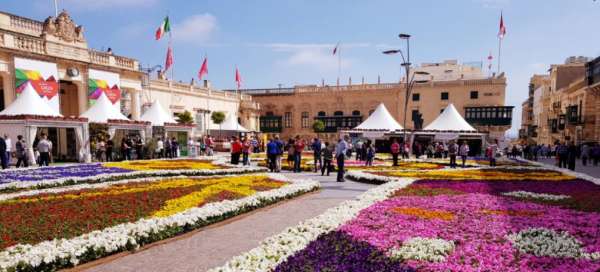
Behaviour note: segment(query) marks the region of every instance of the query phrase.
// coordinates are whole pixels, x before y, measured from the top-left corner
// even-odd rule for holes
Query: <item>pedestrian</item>
[[[126,136],[121,140],[121,144],[120,148],[121,152],[121,156],[122,160],[129,160],[130,158],[128,151],[130,147],[127,143],[128,141],[127,136]]]
[[[450,167],[452,168],[456,168],[456,159],[458,151],[458,145],[453,141],[455,140],[451,140],[448,145],[447,147],[448,151],[448,155],[450,159]]]
[[[192,137],[189,137],[187,143],[188,157],[193,158],[197,156],[197,151],[196,144]]]
[[[105,161],[106,153],[106,143],[101,136],[100,136],[97,144],[96,147],[96,154],[97,160],[101,162]]]
[[[319,171],[317,170],[323,167],[323,163],[321,154],[322,144],[319,138],[314,138],[311,147],[313,151],[314,163],[314,172],[315,172]]]
[[[461,155],[462,163],[462,168],[465,168],[466,166],[466,161],[469,151],[470,151],[469,146],[467,143],[467,141],[463,141],[463,143],[460,147],[459,152],[460,157]]]
[[[365,160],[366,161],[365,164],[367,166],[373,166],[373,162],[375,155],[375,149],[372,144],[370,140],[366,142],[365,149],[366,153]]]
[[[26,143],[24,140],[22,135],[18,135],[17,137],[17,141],[15,145],[16,149],[16,155],[17,159],[16,168],[19,168],[22,164],[24,168],[29,166],[29,164],[27,152]]]
[[[206,151],[206,155],[209,156],[213,156],[214,145],[214,141],[212,137],[213,136],[208,135],[206,138],[205,145]]]
[[[490,144],[488,147],[488,151],[486,151],[487,155],[489,159],[489,163],[490,167],[495,167],[496,165],[496,158],[498,147],[498,141],[499,140],[495,139],[493,144]]]
[[[302,158],[302,153],[305,147],[305,144],[303,138],[302,140],[298,134],[296,137],[295,143],[295,147],[294,166],[294,172],[300,173],[301,172]]]
[[[268,161],[268,165],[270,172],[276,172],[277,170],[277,156],[281,153],[279,149],[279,146],[275,139],[269,139],[267,146],[267,150],[266,150]]]
[[[157,158],[163,158],[164,156],[164,143],[161,137],[160,137],[157,139],[155,153],[158,154]]]
[[[179,143],[175,137],[174,136],[171,140],[171,149],[172,155],[171,153],[171,158],[175,158],[179,157]]]
[[[244,140],[242,144],[242,149],[243,165],[245,166],[250,165],[250,161],[249,158],[250,154],[252,151],[252,146],[250,140],[249,140],[246,138],[244,138]]]
[[[356,143],[355,145],[356,153],[356,160],[359,161],[364,160],[364,157],[362,156],[363,152],[363,146],[364,144],[360,138]]]
[[[404,159],[408,159],[409,158],[410,150],[410,145],[408,143],[405,143],[401,146],[403,146],[402,154],[402,158]]]
[[[172,158],[172,154],[171,149],[172,146],[169,137],[166,137],[164,142],[163,145],[164,146],[163,151],[163,157],[166,158]]]
[[[556,150],[558,161],[558,167],[561,168],[567,168],[568,164],[567,166],[569,151],[567,145],[564,143],[562,143],[557,146]]]
[[[242,145],[241,143],[236,136],[234,136],[232,137],[231,148],[231,164],[236,165],[238,165],[239,164],[240,156],[242,152]]]
[[[10,162],[12,157],[12,141],[10,137],[6,134],[4,134],[4,138],[6,145],[6,150],[7,166],[10,166]]]
[[[144,151],[144,142],[141,137],[141,136],[138,135],[136,138],[135,142],[136,154],[138,160],[143,160],[145,156]]]
[[[323,160],[323,164],[321,168],[321,173],[322,177],[327,171],[327,177],[328,175],[329,177],[332,166],[333,155],[332,146],[328,143],[330,142],[325,142],[325,148],[322,148],[321,151]]]
[[[590,157],[590,146],[586,143],[585,142],[581,148],[581,155],[582,165],[585,166],[587,165],[588,160]]]
[[[398,139],[393,139],[392,143],[390,147],[390,152],[392,156],[393,160],[393,166],[398,166],[398,158],[400,151],[400,146],[397,140]]]
[[[106,143],[106,161],[110,162],[113,161],[113,154],[114,142],[111,140],[113,139],[108,139]]]
[[[275,137],[275,141],[278,147],[279,153],[277,156],[276,161],[276,172],[281,172],[282,166],[282,159],[284,151],[284,144],[280,139],[279,135],[276,135]]]
[[[37,149],[40,155],[39,164],[40,168],[42,166],[49,166],[51,160],[51,156],[52,146],[53,146],[52,142],[47,139],[47,135],[44,133],[41,134],[41,139],[38,143],[37,145]]]
[[[6,142],[4,138],[0,137],[0,162],[2,169],[6,169],[8,166],[8,159],[6,155],[7,151],[6,153],[7,147]]]
[[[567,166],[569,170],[574,171],[575,169],[576,160],[577,154],[577,148],[574,143],[573,141],[570,141],[567,147]]]
[[[344,176],[345,172],[344,164],[345,158],[348,148],[348,136],[344,136],[343,138],[340,138],[336,147],[335,152],[337,163],[337,182],[344,182]]]

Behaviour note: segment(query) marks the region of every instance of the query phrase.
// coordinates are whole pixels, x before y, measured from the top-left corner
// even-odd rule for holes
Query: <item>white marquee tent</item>
[[[456,109],[453,104],[449,104],[439,116],[422,130],[425,131],[442,131],[457,132],[461,131],[466,132],[476,132],[476,129],[474,128],[467,122],[465,120]]]
[[[152,104],[140,118],[140,120],[150,122],[154,126],[164,126],[165,123],[177,123],[172,116],[168,111],[164,109],[158,100],[155,100]]]
[[[389,112],[383,103],[380,103],[372,114],[365,120],[361,124],[349,131],[345,131],[345,133],[357,133],[362,134],[363,137],[374,139],[384,137],[384,134],[395,131],[400,131],[404,129],[394,118]]]
[[[18,97],[0,113],[0,115],[10,116],[25,115],[47,116],[56,117],[62,117],[62,115],[53,110],[47,103],[44,99],[39,96],[37,92],[30,83],[26,83],[26,86]]]
[[[230,114],[223,122],[220,126],[218,125],[214,125],[217,127],[221,130],[226,131],[246,132],[250,131],[248,130],[238,123],[237,118],[238,120],[237,115],[233,114]]]
[[[97,100],[95,104],[80,116],[86,118],[87,118],[89,122],[94,123],[108,123],[108,120],[130,120],[120,112],[110,101],[104,92],[103,92]]]

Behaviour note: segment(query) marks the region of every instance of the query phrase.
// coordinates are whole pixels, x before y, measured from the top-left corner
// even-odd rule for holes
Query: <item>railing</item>
[[[89,51],[90,57],[90,61],[97,64],[108,65],[110,64],[110,56],[109,54],[93,50],[91,50]]]
[[[281,133],[282,131],[282,116],[276,116],[270,115],[272,116],[260,116],[260,131],[266,133]]]
[[[496,106],[494,107],[465,107],[465,120],[472,125],[479,126],[483,125],[488,126],[506,126],[511,125],[512,121],[512,114],[513,106]]]
[[[133,70],[137,70],[137,68],[136,61],[132,59],[120,56],[114,56],[116,65],[120,67],[129,69]]]
[[[336,132],[340,129],[351,129],[359,125],[362,121],[362,116],[322,116],[318,117],[314,117],[314,120],[318,120],[322,121],[325,125],[323,132],[329,133]]]
[[[15,44],[14,45],[17,49],[31,52],[41,54],[45,54],[45,46],[43,40],[34,38],[30,38],[26,36],[17,35],[14,40]]]
[[[41,35],[43,28],[43,23],[41,22],[26,18],[13,15],[10,15],[10,26],[16,29],[24,30],[29,32],[38,33]]]

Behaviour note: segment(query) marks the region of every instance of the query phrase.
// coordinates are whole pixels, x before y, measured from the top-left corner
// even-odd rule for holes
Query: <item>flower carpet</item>
[[[364,173],[363,178],[379,179],[383,184],[368,191],[354,201],[347,202],[264,241],[260,246],[232,259],[221,267],[217,267],[212,271],[600,271],[600,182],[590,177],[570,172],[563,172],[537,167],[505,167],[495,168],[416,171],[393,171]]]
[[[320,183],[312,181],[292,181],[278,175],[256,174],[252,175],[205,177],[179,177],[137,179],[36,190],[0,195],[0,271],[41,270],[53,270],[72,266],[120,251],[134,249],[142,245],[167,238],[285,199],[318,189]]]

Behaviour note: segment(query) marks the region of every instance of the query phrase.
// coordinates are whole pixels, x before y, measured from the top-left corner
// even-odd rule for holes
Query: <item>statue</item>
[[[77,26],[72,20],[67,12],[64,9],[56,18],[52,16],[48,17],[44,22],[42,31],[43,35],[50,35],[58,37],[61,40],[68,42],[86,42],[83,34],[84,30],[83,26]]]
[[[55,35],[56,31],[56,20],[53,16],[49,16],[44,22],[43,24],[43,28],[42,33],[48,35]]]
[[[84,30],[83,26],[80,25],[75,28],[76,36],[76,41],[81,42],[85,42],[85,39],[83,35]]]

